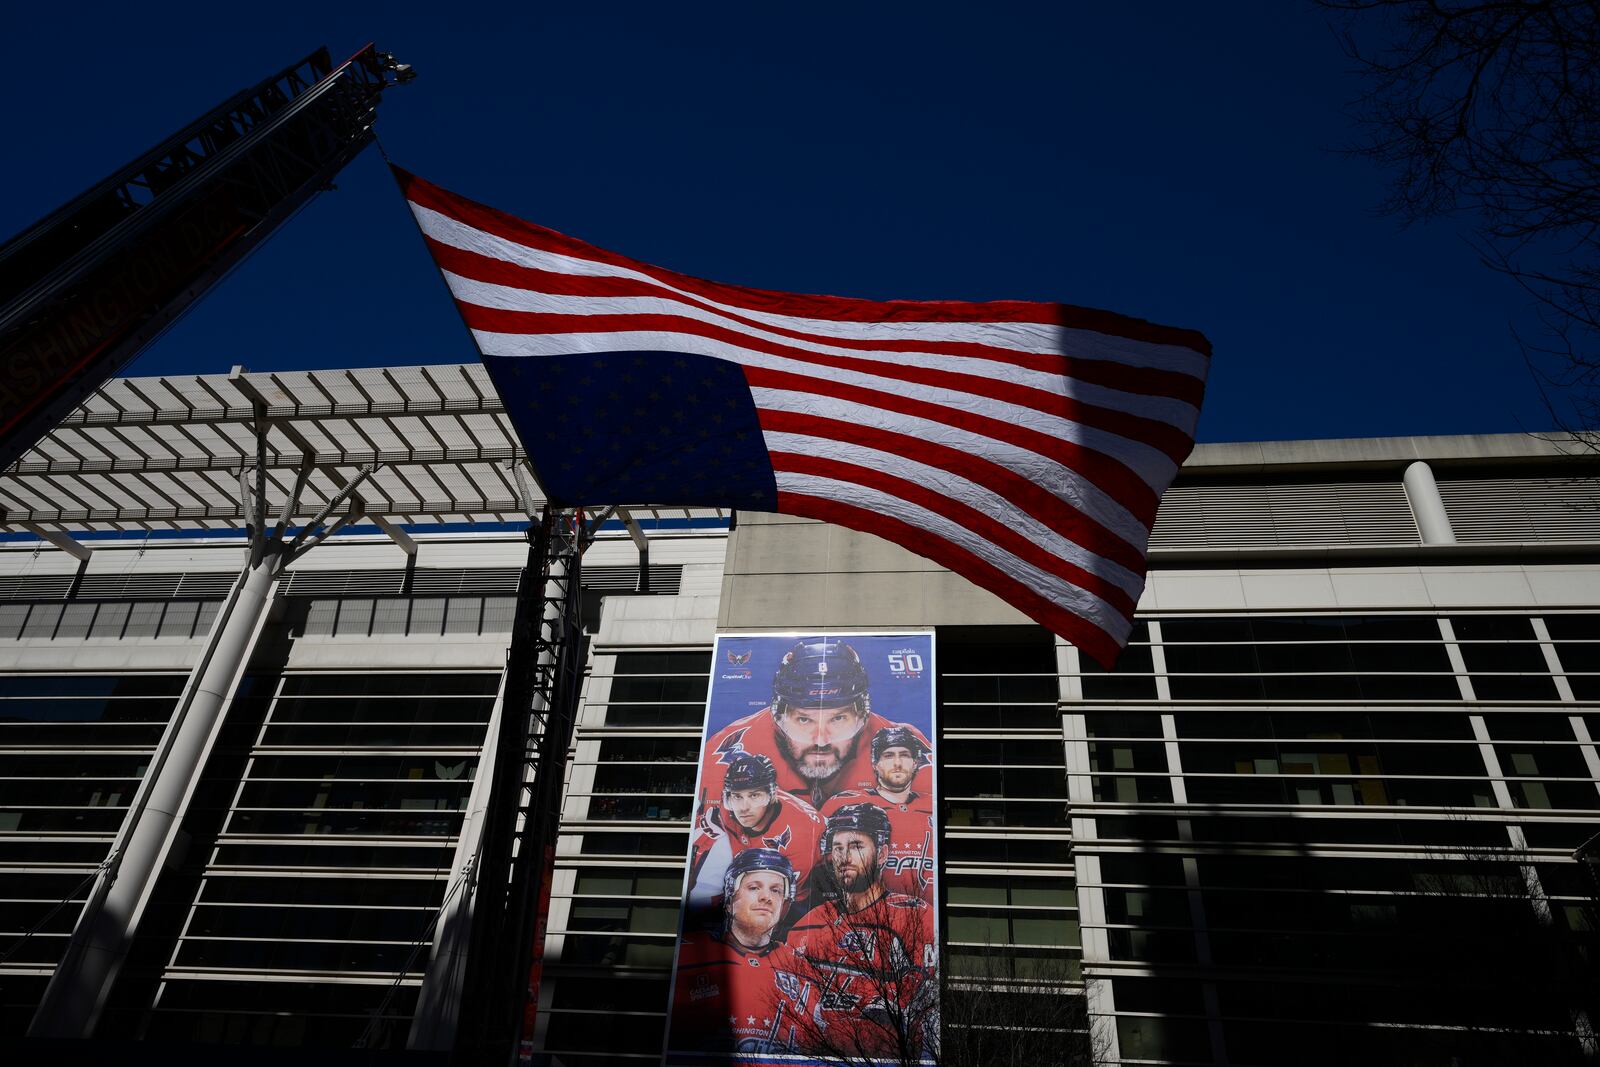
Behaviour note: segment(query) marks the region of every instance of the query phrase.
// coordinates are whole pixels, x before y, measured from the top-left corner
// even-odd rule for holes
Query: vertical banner
[[[936,1062],[938,1037],[937,863],[934,660],[931,632],[827,634],[723,634],[716,639],[673,981],[666,1056],[668,1065]]]

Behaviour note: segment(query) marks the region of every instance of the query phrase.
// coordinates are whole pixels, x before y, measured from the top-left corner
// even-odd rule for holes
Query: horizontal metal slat
[[[1418,543],[1418,532],[1401,483],[1390,483],[1176,486],[1166,491],[1150,541],[1152,548],[1234,548]]]
[[[1458,479],[1439,482],[1440,493],[1458,541],[1475,542],[1600,541],[1600,478],[1564,478],[1556,479],[1508,478],[1504,479]]]

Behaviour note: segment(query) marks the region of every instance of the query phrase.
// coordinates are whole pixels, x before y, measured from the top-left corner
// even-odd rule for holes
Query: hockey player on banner
[[[896,1058],[907,1044],[923,1045],[937,1025],[937,946],[933,906],[919,897],[890,891],[883,880],[892,831],[888,814],[876,804],[860,803],[841,807],[825,823],[824,852],[839,892],[796,922],[789,939],[799,960],[797,974],[819,990],[816,1010],[801,1030],[800,1043],[814,1053],[843,1048]]]
[[[782,853],[792,864],[802,900],[818,855],[821,822],[816,812],[807,804],[776,786],[777,774],[771,758],[761,753],[740,753],[730,758],[723,778],[720,804],[704,804],[696,819],[695,836],[691,846],[689,906],[694,911],[717,907],[722,890],[723,876],[734,857],[750,849],[770,849]]]
[[[919,735],[902,725],[880,729],[871,739],[869,748],[877,785],[872,789],[839,793],[824,804],[819,814],[824,821],[846,806],[868,802],[884,810],[889,820],[890,832],[882,878],[886,888],[895,893],[918,897],[931,904],[935,870],[933,798],[912,788],[917,772],[927,765],[932,754]]]
[[[861,741],[886,727],[899,726],[914,731],[925,750],[931,749],[925,736],[910,723],[897,723],[871,710],[870,677],[857,649],[845,641],[826,640],[795,643],[780,661],[772,681],[772,699],[766,707],[726,725],[706,745],[707,766],[728,760],[734,752],[750,751],[774,754],[778,786],[817,807],[839,791],[872,789],[876,782],[869,750]]]
[[[930,1064],[937,1042],[938,955],[932,903],[937,899],[936,769],[930,737],[935,736],[932,634],[719,635],[706,719],[665,1058],[668,1067],[767,1067],[822,1059],[843,1048],[887,1050],[902,1034]]]
[[[674,1036],[703,1052],[764,1054],[792,1052],[794,1019],[805,1006],[806,989],[793,983],[798,967],[787,944],[773,936],[794,900],[797,876],[787,857],[773,849],[754,848],[740,852],[728,866],[723,879],[723,919],[718,930],[686,933],[679,947],[674,993]]]

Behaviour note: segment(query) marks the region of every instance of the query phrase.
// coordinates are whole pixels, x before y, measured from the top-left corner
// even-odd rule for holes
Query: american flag
[[[1211,345],[1201,334],[1089,309],[1035,302],[876,301],[767,291],[710,282],[634,261],[453,194],[396,168],[396,176],[550,500],[563,505],[642,503],[746,508],[813,518],[882,536],[983,586],[1108,666],[1126,641],[1144,581],[1147,541],[1161,496],[1192,449]]]

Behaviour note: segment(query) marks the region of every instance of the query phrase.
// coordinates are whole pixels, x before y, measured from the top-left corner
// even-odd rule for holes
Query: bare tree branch
[[[1353,60],[1364,87],[1350,105],[1365,139],[1352,149],[1389,169],[1390,189],[1380,208],[1408,223],[1449,216],[1472,220],[1489,266],[1513,278],[1531,299],[1544,341],[1515,334],[1561,428],[1587,434],[1591,448],[1600,443],[1600,302],[1595,295],[1600,276],[1600,6],[1592,0],[1316,0],[1332,17],[1345,52]]]

